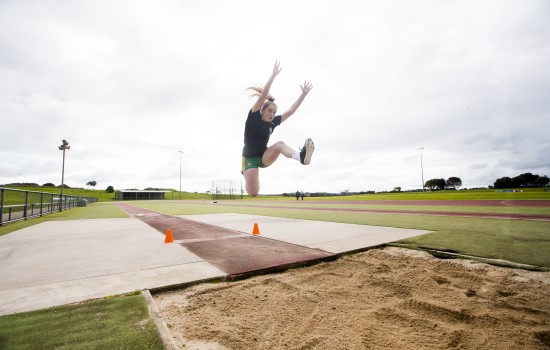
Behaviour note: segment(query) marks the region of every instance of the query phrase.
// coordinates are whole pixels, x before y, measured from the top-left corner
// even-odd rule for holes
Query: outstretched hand
[[[280,68],[280,61],[276,60],[274,65],[273,70],[272,76],[274,77],[278,75],[281,72],[282,68],[281,66]]]
[[[302,93],[307,95],[311,90],[313,87],[313,86],[310,82],[304,81],[304,84],[300,86],[302,91]]]

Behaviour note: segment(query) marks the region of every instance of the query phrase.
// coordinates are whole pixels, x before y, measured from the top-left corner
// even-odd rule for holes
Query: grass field
[[[90,197],[97,198],[99,202],[110,202],[115,200],[115,193],[109,193],[102,189],[64,188],[63,194],[69,196]],[[41,192],[57,194],[60,194],[60,188],[44,187],[8,187],[11,189],[15,189],[24,191]],[[13,192],[7,192],[5,200],[5,204],[18,204],[24,201],[24,196]],[[181,198],[186,200],[193,199],[207,199],[211,196],[203,193],[196,193],[182,192]],[[165,195],[165,200],[175,200],[180,198],[180,193],[167,191]],[[39,195],[34,195],[35,199],[31,201],[39,203],[40,199]]]
[[[456,190],[452,191],[448,190],[443,191],[380,193],[346,196],[337,196],[315,197],[315,200],[339,201],[344,200],[491,200],[495,199],[499,200],[522,199],[550,199],[550,192],[545,192],[544,188],[530,188],[521,190],[524,192],[504,192],[490,189],[476,190]],[[115,200],[115,193],[108,193],[102,189],[65,188],[64,194],[70,196],[93,197],[98,198],[98,202],[109,202]],[[181,192],[181,200],[206,200],[211,199],[211,195],[204,193],[199,193]],[[60,188],[42,187],[14,187],[12,188],[26,191],[43,192],[59,194]],[[165,200],[180,200],[180,193],[176,191],[169,191],[165,193]],[[294,197],[284,197],[273,195],[258,196],[256,200],[282,198],[291,199]],[[5,199],[10,202],[10,197]],[[248,195],[243,198],[249,199]],[[17,199],[18,203],[22,199]]]
[[[19,221],[1,226],[0,227],[0,236],[16,231],[20,229],[46,221],[67,220],[89,219],[102,218],[121,218],[128,217],[128,215],[113,204],[108,202],[99,202],[83,207],[78,207],[52,214],[28,220]]]
[[[332,200],[324,203],[305,201],[296,201],[291,198],[265,198],[258,200],[241,200],[213,202],[208,200],[182,201],[134,201],[130,204],[174,215],[220,213],[239,213],[369,225],[420,229],[434,231],[432,233],[398,242],[403,246],[419,249],[433,249],[480,257],[505,260],[550,269],[550,221],[498,219],[429,215],[435,211],[485,212],[550,215],[550,209],[546,207],[520,207],[448,206],[370,205],[366,203],[341,203],[354,198],[358,200],[435,199],[473,199],[458,197],[459,190],[446,194],[416,193],[411,197],[407,194],[389,194],[322,198]],[[121,348],[162,349],[157,331],[152,331],[151,321],[145,313],[142,296],[124,296],[21,314],[0,317],[0,349],[56,348],[66,349],[91,348]],[[111,200],[69,210],[32,220],[19,222],[0,227],[0,235],[47,220],[68,220],[128,217]],[[496,199],[504,200],[517,199],[550,199],[550,194],[539,190],[520,193],[483,192],[473,196],[481,200]],[[405,210],[412,209],[423,211],[424,215],[346,211],[346,209],[381,209]],[[28,330],[39,325],[40,331]]]
[[[524,199],[550,199],[550,192],[545,192],[543,188],[531,188],[529,189],[520,189],[524,192],[503,192],[499,190],[490,189],[476,190],[453,190],[418,192],[409,192],[379,193],[349,196],[331,197],[319,197],[315,199],[338,200],[426,200],[501,200]]]
[[[0,349],[65,349],[69,350],[88,349],[163,349],[163,345],[160,337],[152,320],[149,316],[146,303],[141,295],[132,295],[91,301],[75,305],[57,307],[44,310],[0,317]]]

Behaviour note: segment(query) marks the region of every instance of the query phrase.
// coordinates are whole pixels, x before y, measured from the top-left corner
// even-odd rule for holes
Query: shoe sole
[[[304,146],[306,150],[306,154],[305,155],[303,164],[306,165],[310,164],[313,151],[314,151],[314,144],[312,139],[311,138],[307,138]]]

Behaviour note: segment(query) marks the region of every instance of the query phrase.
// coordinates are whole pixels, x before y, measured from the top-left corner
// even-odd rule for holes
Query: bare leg
[[[259,176],[259,168],[253,168],[245,170],[244,170],[243,174],[245,179],[245,188],[248,194],[252,197],[256,197],[258,194],[260,189]]]
[[[266,167],[272,165],[278,158],[281,153],[287,158],[291,158],[293,153],[296,152],[292,148],[287,145],[282,141],[280,141],[267,148],[262,157],[262,162]]]
[[[295,151],[290,147],[283,142],[281,140],[267,148],[262,157],[262,163],[267,167],[273,164],[278,158],[281,153],[288,158],[292,158],[292,156]],[[260,188],[259,175],[259,168],[252,168],[244,171],[243,173],[245,180],[245,188],[248,194],[252,197],[256,197],[259,193]]]

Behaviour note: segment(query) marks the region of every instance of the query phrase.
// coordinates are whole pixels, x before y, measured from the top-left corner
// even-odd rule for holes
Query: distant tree
[[[41,186],[43,187],[54,187],[56,186],[52,183],[46,183]]]
[[[494,189],[517,188],[526,188],[545,187],[550,183],[550,179],[546,175],[542,176],[530,173],[524,173],[519,175],[512,178],[508,177],[503,177],[496,180],[494,184]]]
[[[436,179],[431,179],[427,181],[426,182],[424,186],[426,188],[427,188],[432,191],[437,189]]]
[[[85,184],[87,185],[95,188],[95,187],[97,184],[97,182],[92,180],[93,181],[89,181],[89,182]]]
[[[534,187],[536,186],[536,182],[539,176],[538,175],[534,175],[531,173],[524,173],[512,178],[512,187],[516,188],[529,187]]]
[[[108,186],[106,190],[107,193],[114,193],[114,189],[113,186]]]
[[[435,190],[436,186],[437,187],[434,181],[434,179],[430,179],[425,182],[424,187],[429,189],[430,190]]]
[[[504,177],[497,179],[494,183],[494,188],[497,189],[501,189],[512,188],[512,179],[509,177]]]
[[[446,181],[443,179],[431,179],[427,181],[426,180],[425,187],[427,188],[431,190],[431,191],[438,190],[442,190],[444,189],[446,185]]]
[[[544,175],[539,177],[536,182],[538,188],[539,187],[546,187],[550,182],[550,178],[548,176]]]
[[[397,186],[398,187],[394,187],[394,189],[390,192],[401,192],[401,187]]]
[[[456,177],[451,177],[447,179],[446,183],[447,187],[451,187],[456,189],[462,186],[462,181],[460,178]]]

